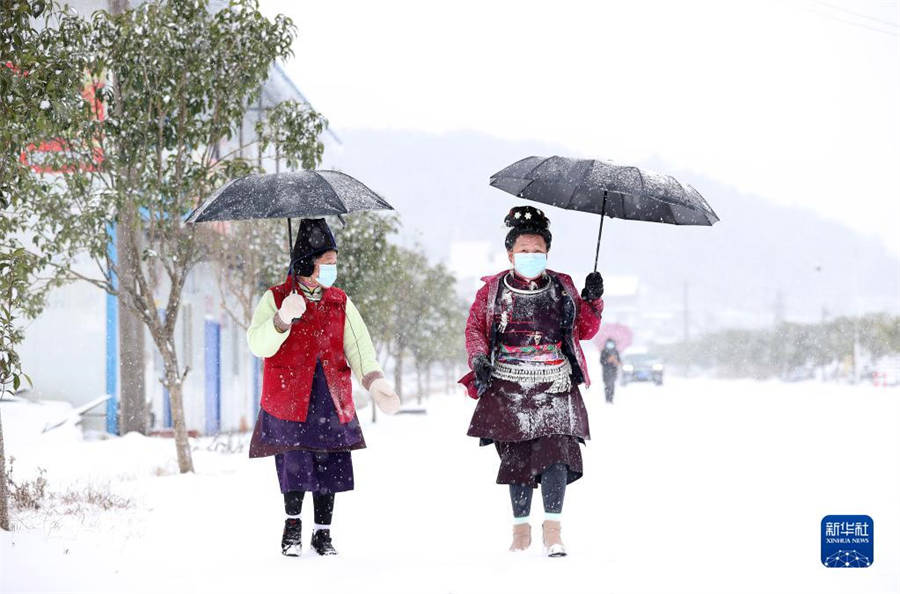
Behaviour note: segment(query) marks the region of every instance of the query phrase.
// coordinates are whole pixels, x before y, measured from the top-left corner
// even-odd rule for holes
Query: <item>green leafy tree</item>
[[[774,328],[753,330],[730,329],[699,337],[687,343],[663,346],[659,350],[669,362],[685,365],[689,364],[713,370],[726,377],[751,377],[756,378],[783,377],[796,368],[821,366],[854,358],[854,341],[875,358],[890,354],[900,353],[900,318],[883,313],[875,313],[857,318],[841,317],[824,323],[810,324],[782,323]]]
[[[241,157],[242,148],[233,146],[232,139],[258,95],[274,60],[288,58],[295,29],[288,17],[264,18],[254,0],[235,0],[219,12],[211,12],[206,0],[173,0],[147,3],[115,15],[96,11],[88,22],[73,13],[60,18],[60,29],[83,31],[88,75],[103,84],[98,93],[108,117],[91,120],[60,134],[76,162],[94,164],[63,169],[64,187],[58,196],[42,202],[37,212],[46,223],[35,240],[39,248],[52,247],[72,253],[85,249],[95,263],[99,274],[91,276],[63,267],[63,274],[87,281],[121,298],[141,318],[161,356],[164,370],[162,381],[170,397],[179,471],[193,471],[183,407],[183,381],[189,369],[179,361],[174,334],[184,283],[195,265],[208,254],[199,248],[197,228],[182,224],[182,219],[198,202],[229,180],[255,171],[255,166]],[[265,147],[274,147],[288,162],[314,168],[324,150],[317,139],[325,121],[304,105],[287,101],[270,112],[270,121],[259,122],[259,139]],[[123,234],[125,250],[115,262],[107,253],[108,226],[114,222]],[[115,283],[115,279],[121,262],[130,262],[129,283]]]
[[[44,306],[47,292],[65,279],[48,271],[48,264],[66,265],[69,260],[51,250],[39,250],[29,241],[34,230],[36,205],[43,199],[57,195],[60,187],[58,178],[37,173],[52,168],[41,159],[51,150],[62,155],[64,151],[58,140],[61,131],[70,130],[93,116],[91,103],[85,97],[84,58],[80,48],[84,30],[78,27],[60,27],[60,7],[52,1],[2,0],[0,6],[0,151],[0,300],[0,399],[8,391],[16,391],[28,378],[22,370],[17,348],[23,338],[20,322],[38,315]],[[0,529],[9,529],[6,474],[2,430],[0,422]]]
[[[412,356],[417,375],[417,390],[420,397],[426,391],[425,387],[432,365],[439,362],[455,365],[461,358],[464,347],[463,329],[466,316],[466,309],[457,296],[455,290],[455,279],[443,265],[432,266],[419,249],[412,249],[391,245],[385,255],[391,271],[390,279],[393,287],[386,310],[387,316],[384,327],[386,335],[385,342],[394,364],[394,383],[398,395],[404,396],[403,375],[408,356]]]
[[[451,373],[455,363],[460,361],[460,352],[464,352],[464,327],[467,313],[464,306],[456,295],[455,287],[456,279],[443,264],[427,267],[422,275],[415,280],[416,293],[418,298],[422,300],[418,308],[420,315],[418,322],[411,328],[414,333],[409,339],[409,348],[415,364],[417,382],[417,400],[421,402],[422,397],[431,392],[431,369],[436,364],[444,364],[445,374]]]
[[[427,259],[418,251],[391,244],[386,252],[386,261],[390,263],[391,278],[394,288],[391,292],[391,298],[387,309],[384,329],[385,333],[385,345],[394,365],[394,387],[401,400],[406,396],[403,381],[404,365],[410,352],[411,343],[419,332],[418,329],[423,320],[427,304],[423,293],[421,279],[426,273],[428,266]]]
[[[397,249],[390,241],[390,237],[400,230],[399,217],[393,213],[360,212],[346,216],[346,226],[334,226],[340,252],[338,285],[349,295],[365,320],[377,350],[381,352],[390,340],[389,327],[393,299],[396,297],[398,264],[395,260]]]

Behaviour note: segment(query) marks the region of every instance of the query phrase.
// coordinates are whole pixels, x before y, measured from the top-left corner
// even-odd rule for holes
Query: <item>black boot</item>
[[[286,556],[299,557],[301,553],[302,546],[301,535],[301,528],[302,524],[300,518],[287,518],[285,521],[282,539],[282,554]]]
[[[336,555],[338,554],[332,544],[330,529],[320,529],[314,531],[311,542],[311,546],[318,554],[323,556],[330,555]]]

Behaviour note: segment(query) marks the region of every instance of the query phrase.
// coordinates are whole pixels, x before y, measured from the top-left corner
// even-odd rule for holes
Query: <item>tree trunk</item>
[[[119,366],[120,382],[119,386],[120,402],[120,414],[119,433],[124,434],[131,431],[147,434],[147,418],[144,365],[144,324],[130,307],[128,307],[120,297],[118,306]],[[128,250],[117,247],[120,260],[119,271],[119,283],[129,282],[131,273],[131,261],[126,262]],[[117,236],[117,243],[121,243],[121,232]],[[119,229],[124,232],[131,232],[131,230]]]
[[[422,401],[423,393],[423,375],[420,364],[417,361],[415,366],[416,370],[417,392],[417,404],[421,405]]]
[[[448,394],[452,391],[451,378],[453,374],[451,366],[448,362],[443,365],[444,375],[445,390]]]
[[[403,390],[402,386],[403,364],[403,346],[398,346],[398,347],[395,359],[394,374],[394,387],[396,392],[400,398],[401,404],[403,401]]]
[[[430,396],[431,392],[431,370],[432,366],[430,363],[426,366],[425,375],[425,381],[426,383],[425,388],[426,396]]]
[[[146,435],[148,416],[146,406],[146,397],[144,375],[144,342],[143,323],[135,313],[119,298],[118,303],[119,375],[119,433],[124,434],[133,430]],[[118,224],[116,236],[117,268],[119,286],[131,286],[133,282],[133,268],[134,264],[131,260],[127,234],[132,234],[136,231],[129,226],[130,218],[122,217]],[[120,14],[129,8],[129,0],[108,0],[108,7],[111,14]]]
[[[174,339],[169,338],[161,349],[163,357],[165,382],[165,386],[169,394],[170,405],[178,465],[181,473],[194,472],[191,452],[187,432],[183,401],[183,379],[178,369],[177,360],[174,355],[175,351]]]
[[[0,419],[0,530],[10,531],[8,500],[8,485],[6,472],[5,459],[2,425],[2,419]]]

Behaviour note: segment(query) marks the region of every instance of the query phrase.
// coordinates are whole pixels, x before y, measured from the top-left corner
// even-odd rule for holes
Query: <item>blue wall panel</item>
[[[205,320],[205,410],[205,434],[213,434],[219,432],[221,425],[221,324],[211,320]]]

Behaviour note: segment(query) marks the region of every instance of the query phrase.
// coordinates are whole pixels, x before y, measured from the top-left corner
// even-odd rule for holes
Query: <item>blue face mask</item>
[[[516,272],[521,276],[530,279],[540,276],[546,268],[547,257],[547,253],[514,253],[514,267]]]
[[[319,264],[319,271],[317,281],[320,285],[326,288],[331,287],[337,279],[337,268],[335,264]]]

